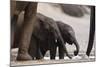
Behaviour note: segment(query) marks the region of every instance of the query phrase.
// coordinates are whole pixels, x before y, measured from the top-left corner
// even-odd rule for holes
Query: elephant
[[[28,52],[29,48],[30,40],[32,35],[32,31],[34,31],[34,23],[36,15],[37,9],[37,4],[39,3],[35,2],[31,2],[19,1],[15,1],[11,0],[11,48],[15,47],[13,46],[17,44],[19,49],[18,52],[17,60],[20,61],[28,60],[32,60],[32,58],[29,54]],[[18,15],[19,17],[19,15],[22,11],[26,12],[24,14],[24,20],[23,24],[19,30],[16,25],[17,25]]]
[[[74,54],[75,56],[78,55],[79,51],[80,48],[76,38],[75,35],[75,33],[73,29],[70,25],[66,24],[65,23],[60,21],[56,21],[57,24],[60,30],[62,36],[65,44],[66,44],[66,42],[70,45],[74,44],[76,47],[76,51],[75,49]],[[59,49],[59,58],[62,59],[64,58],[64,55],[63,50],[60,46]],[[59,44],[58,42],[57,44]]]
[[[64,44],[66,44],[66,42],[70,45],[74,44],[75,45],[77,50],[75,51],[74,52],[75,57],[77,54],[78,56],[79,50],[79,45],[76,39],[74,30],[73,29],[71,26],[60,21],[55,21],[55,24],[56,22],[58,26],[61,33],[62,37],[64,41]],[[54,56],[56,55],[56,49],[58,45],[59,55],[59,59],[64,59],[64,52],[62,47],[60,45],[59,47],[59,42],[56,42],[55,49],[54,51],[53,51],[55,55]],[[40,50],[44,58],[45,53],[50,49],[48,48],[47,47],[47,43],[43,43],[43,45],[41,42],[40,46]],[[53,59],[55,59],[54,57]],[[49,43],[49,42],[48,41],[48,43]]]
[[[66,55],[70,58],[71,58],[67,51],[66,47],[65,47],[63,39],[59,30],[58,26],[53,19],[39,13],[38,12],[36,16],[37,20],[36,18],[35,28],[34,26],[35,29],[32,34],[32,38],[30,44],[29,50],[29,54],[31,55],[34,60],[35,56],[37,60],[37,57],[39,59],[43,58],[43,53],[41,49],[46,50],[44,51],[50,50],[50,59],[55,59],[56,48],[56,41],[60,43],[57,45],[58,46],[60,46],[63,50],[65,54],[66,52]],[[38,45],[36,47],[36,51],[33,49],[35,44]]]
[[[55,59],[56,53],[56,49],[58,46],[59,50],[59,57],[60,59],[64,59],[64,55],[65,53],[61,45],[60,46],[60,42],[56,40],[55,42],[55,36],[51,35],[53,34],[47,34],[49,33],[45,31],[46,27],[48,30],[49,27],[47,22],[49,22],[50,24],[51,20],[51,19],[41,14],[37,14],[37,19],[38,17],[37,22],[38,24],[39,22],[40,27],[39,25],[40,29],[38,30],[35,31],[37,32],[33,32],[33,34],[32,38],[34,38],[36,37],[37,40],[35,41],[39,41],[37,43],[38,47],[36,48],[38,48],[38,52],[35,52],[38,54],[34,55],[36,54],[32,54],[34,53],[32,49],[34,48],[32,47],[34,43],[33,40],[34,39],[32,39],[30,45],[31,43],[30,47],[30,51],[29,51],[31,55],[33,55],[37,56],[41,58],[43,58],[45,54],[49,49],[50,51],[50,59]],[[67,41],[67,43],[72,44],[74,43],[77,49],[78,50],[74,51],[74,55],[76,56],[79,52],[79,45],[75,37],[75,33],[72,27],[71,26],[60,21],[52,21],[53,25],[55,26],[53,28],[57,27],[54,25],[54,23],[56,23],[60,31],[62,37],[64,41],[64,45]],[[52,28],[50,26],[51,30],[50,29],[47,31],[51,32]],[[56,36],[57,38],[57,34],[55,34]]]

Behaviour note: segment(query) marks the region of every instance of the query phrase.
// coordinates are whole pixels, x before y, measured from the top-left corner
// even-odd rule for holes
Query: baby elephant
[[[71,26],[60,21],[56,21],[55,24],[56,22],[58,26],[62,36],[65,44],[66,44],[66,42],[70,45],[74,44],[76,47],[76,51],[74,51],[74,55],[76,56],[79,52],[79,45],[76,39],[74,30],[73,29]],[[58,47],[59,53],[59,59],[64,59],[64,53],[65,55],[63,48],[60,46],[57,46],[61,43],[57,42],[55,43],[56,45],[54,46],[56,47],[51,49],[55,49],[54,53],[55,53],[56,56],[56,48]],[[43,56],[45,55],[45,53],[50,49],[46,48],[47,46],[46,45],[48,44],[44,43],[44,44],[40,44],[40,49]],[[44,47],[44,45],[45,45],[45,46]],[[45,48],[45,49],[44,50],[44,48]],[[55,59],[55,58],[54,57],[54,59]]]
[[[57,24],[60,30],[62,36],[65,44],[66,44],[66,42],[70,45],[74,44],[76,47],[76,51],[74,51],[74,55],[76,56],[79,52],[79,45],[76,39],[74,30],[73,29],[71,26],[60,21],[56,21]],[[59,58],[62,59],[64,58],[64,53],[62,48],[61,47],[57,47],[59,48]],[[57,44],[59,44],[58,41]]]

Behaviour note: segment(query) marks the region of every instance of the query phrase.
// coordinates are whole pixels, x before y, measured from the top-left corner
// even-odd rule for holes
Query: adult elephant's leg
[[[14,15],[14,16],[11,20],[11,47],[12,49],[15,45],[14,44],[15,34],[17,27],[17,23],[18,15]]]
[[[11,1],[11,47],[12,49],[15,45],[14,44],[15,32],[17,27],[17,23],[18,15],[20,13],[16,13],[16,1]]]
[[[18,53],[17,60],[32,60],[32,58],[28,53],[29,46],[32,33],[33,30],[34,32],[34,25],[35,19],[37,8],[37,3],[30,2],[26,7],[25,10],[24,20],[24,24],[22,26],[21,31],[19,37],[20,35],[19,45],[19,49]]]
[[[91,6],[91,11],[90,24],[90,30],[89,39],[88,46],[87,50],[86,55],[89,56],[92,49],[94,40],[95,30],[95,6]]]
[[[35,37],[33,36],[32,35],[29,47],[29,51],[28,49],[30,55],[34,61],[34,59],[35,59],[37,47],[36,48],[37,44],[37,41]]]

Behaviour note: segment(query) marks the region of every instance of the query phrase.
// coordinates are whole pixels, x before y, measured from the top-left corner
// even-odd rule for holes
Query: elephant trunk
[[[74,55],[77,56],[79,52],[80,47],[79,46],[78,41],[77,43],[76,38],[74,42],[74,43],[76,47],[76,50],[74,51]]]

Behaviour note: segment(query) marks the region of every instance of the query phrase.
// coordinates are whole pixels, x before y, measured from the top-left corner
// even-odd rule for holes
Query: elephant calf
[[[73,29],[71,26],[60,21],[56,21],[57,24],[59,28],[64,41],[65,44],[66,42],[70,45],[74,44],[76,47],[76,51],[74,51],[74,55],[76,56],[78,54],[79,50],[79,45],[76,39],[74,30]],[[60,46],[59,48],[59,55],[60,59],[63,59],[64,57],[64,53],[62,48]],[[59,44],[58,42],[57,44]]]
[[[60,42],[57,34],[61,33],[61,37],[62,37],[64,41],[64,45],[67,41],[67,43],[72,44],[74,43],[77,49],[78,50],[74,51],[74,55],[77,55],[79,51],[79,46],[75,37],[75,35],[74,31],[71,26],[68,25],[63,23],[64,22],[56,21],[52,21],[52,23],[52,24],[50,24],[47,23],[50,22],[51,22],[51,19],[46,17],[47,16],[45,16],[41,14],[37,15],[37,17],[38,18],[36,22],[36,24],[37,22],[39,26],[37,27],[39,27],[37,31],[36,29],[36,32],[33,32],[33,34],[32,38],[35,38],[34,42],[36,39],[37,43],[37,48],[36,46],[37,50],[35,51],[36,53],[35,57],[36,55],[39,59],[39,57],[44,57],[45,53],[49,50],[50,50],[50,59],[55,59],[56,53],[56,49],[58,46],[59,50],[59,58],[62,59],[64,58],[64,53],[65,53],[62,44],[61,46],[61,42]],[[31,55],[32,56],[34,57],[33,54],[34,49],[32,47],[35,42],[34,43],[32,39],[31,41],[31,45],[29,46],[31,46],[29,52]],[[56,27],[57,26],[53,25],[53,24],[55,24],[56,23],[59,29],[59,32],[55,33],[57,31],[54,31]],[[45,30],[48,29],[48,32]],[[70,58],[68,55],[68,54],[66,55]],[[52,28],[52,25],[54,26]],[[46,20],[43,20],[44,19]]]
[[[66,24],[60,21],[56,21],[57,25],[58,25],[59,29],[63,38],[64,42],[66,44],[66,41],[70,45],[74,44],[76,46],[77,50],[76,51],[74,51],[74,55],[76,56],[78,54],[79,51],[79,45],[76,39],[76,40],[75,33],[71,26],[69,26],[68,24]],[[64,53],[63,48],[61,46],[58,46],[60,43],[59,42],[54,43],[57,45],[55,45],[55,49],[54,48],[51,48],[54,49],[55,51],[54,51],[54,54],[56,55],[56,48],[57,48],[57,46],[58,46],[58,50],[59,50],[59,59],[64,59],[64,55],[65,53]],[[46,48],[47,47],[47,44],[46,43],[40,44],[40,50],[41,50],[42,55],[44,56],[45,54],[49,49]],[[49,43],[49,42],[48,43]],[[44,49],[45,48],[45,49]],[[55,59],[55,58],[54,59]]]

